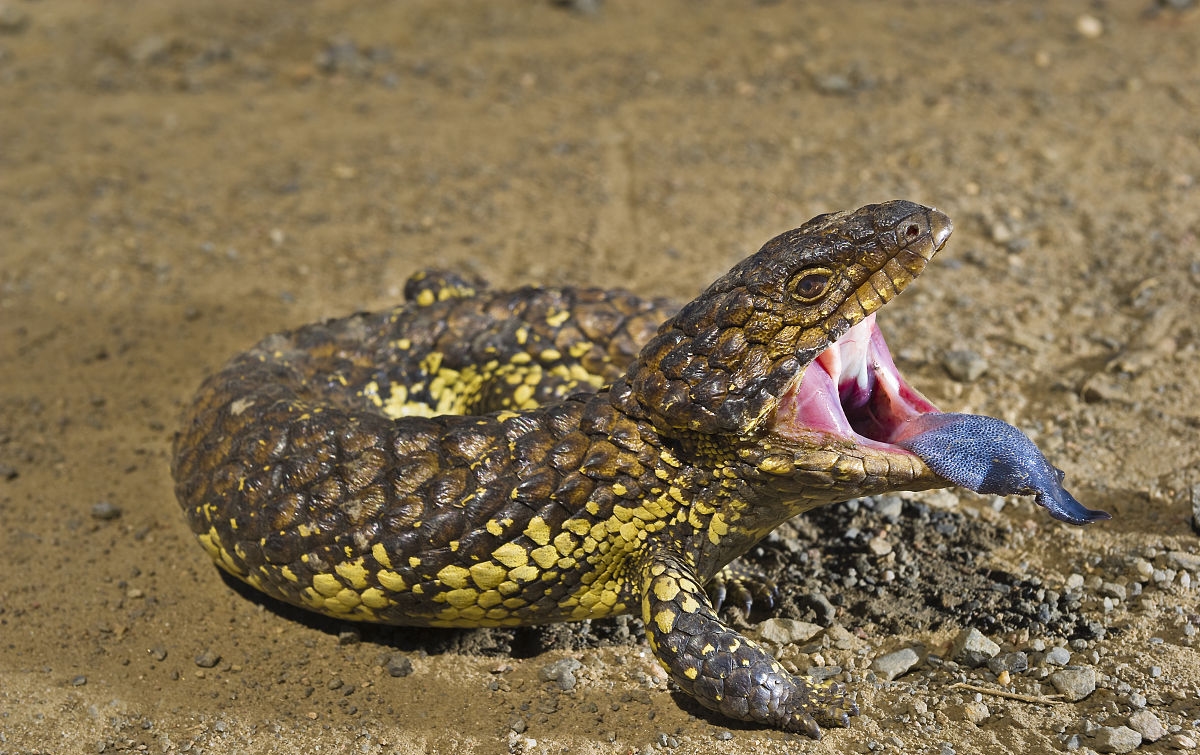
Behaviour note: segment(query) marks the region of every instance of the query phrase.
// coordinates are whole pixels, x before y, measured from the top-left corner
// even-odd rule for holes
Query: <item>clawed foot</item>
[[[803,733],[817,740],[823,735],[819,724],[848,727],[850,717],[859,715],[859,708],[846,694],[844,684],[826,681],[817,681],[807,676],[794,677],[796,686],[779,723],[780,727],[788,731]]]
[[[719,611],[727,605],[740,609],[744,617],[748,617],[753,607],[758,606],[768,611],[774,609],[779,599],[779,587],[762,572],[740,561],[735,561],[722,569],[706,584],[706,591],[715,610]]]

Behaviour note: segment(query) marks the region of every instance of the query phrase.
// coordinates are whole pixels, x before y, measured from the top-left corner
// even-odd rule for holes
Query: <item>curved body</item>
[[[223,569],[275,598],[346,619],[426,626],[512,625],[640,613],[656,657],[689,694],[727,715],[817,734],[816,718],[841,722],[856,709],[837,686],[789,675],[770,655],[720,622],[701,585],[784,520],[813,506],[886,491],[947,486],[915,453],[889,443],[889,429],[919,413],[937,411],[903,383],[841,340],[875,325],[872,314],[916,277],[950,234],[950,220],[936,210],[898,201],[818,218],[769,242],[680,310],[618,291],[530,288],[494,293],[452,276],[415,276],[406,290],[408,303],[387,312],[360,314],[269,337],[231,362],[202,385],[176,443],[173,470],[178,498],[203,546]]]

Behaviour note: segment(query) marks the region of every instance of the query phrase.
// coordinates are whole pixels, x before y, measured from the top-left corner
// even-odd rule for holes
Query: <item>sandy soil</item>
[[[881,752],[982,753],[1110,747],[1096,727],[1119,727],[1144,706],[1167,730],[1140,751],[1166,752],[1198,739],[1200,666],[1192,504],[1200,505],[1200,186],[1200,13],[1131,2],[639,2],[612,0],[587,13],[542,2],[122,2],[2,0],[0,17],[0,752]],[[1002,622],[989,635],[1008,652],[1072,643],[1073,662],[1097,669],[1100,688],[1079,704],[1028,703],[986,695],[982,718],[957,678],[1030,695],[1056,691],[1033,671],[1004,678],[938,665],[963,623],[928,606],[910,620],[839,608],[834,629],[795,663],[847,667],[864,714],[819,742],[707,717],[663,682],[632,621],[507,635],[361,629],[305,615],[231,588],[193,540],[173,499],[168,448],[183,403],[208,371],[270,331],[396,302],[408,274],[433,263],[484,275],[496,285],[536,282],[614,286],[685,300],[770,236],[821,212],[896,197],[942,207],[958,224],[949,248],[880,320],[908,377],[944,408],[996,415],[1029,431],[1087,504],[1113,512],[1114,520],[1082,530],[1055,524],[1025,501],[1004,506],[964,493],[921,503],[958,507],[958,526],[995,534],[973,540],[965,572],[1004,571],[1083,593],[1077,613],[1105,630],[1089,638]],[[890,684],[867,669],[874,656],[913,645],[936,656]],[[572,690],[538,677],[546,665],[570,656],[583,662]],[[781,543],[815,534],[799,551],[818,556],[835,536],[800,522]],[[949,375],[954,364],[987,368],[981,375]]]

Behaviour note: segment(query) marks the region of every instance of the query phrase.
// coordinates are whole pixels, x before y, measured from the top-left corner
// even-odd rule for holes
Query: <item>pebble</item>
[[[28,26],[29,20],[29,15],[20,9],[9,3],[4,2],[0,4],[0,33],[13,34],[20,33]]]
[[[871,552],[877,556],[885,556],[889,554],[893,551],[893,547],[889,541],[884,536],[880,535],[868,541],[867,545]]]
[[[818,620],[822,625],[827,626],[833,623],[837,615],[837,609],[823,593],[815,592],[802,597],[801,602],[802,606],[809,608],[815,613]]]
[[[82,686],[86,685],[87,681],[87,677],[83,675],[77,675],[70,680],[71,686]]]
[[[1051,674],[1049,680],[1067,702],[1077,702],[1084,699],[1094,692],[1096,688],[1096,672],[1093,666],[1067,666]]]
[[[984,721],[989,718],[991,714],[988,706],[981,701],[970,701],[961,705],[961,710],[957,711],[961,714],[962,719],[966,720],[976,725],[980,725]]]
[[[1146,559],[1138,557],[1133,559],[1131,565],[1136,576],[1143,581],[1148,580],[1153,577],[1154,568],[1152,564]]]
[[[1191,499],[1192,515],[1192,528],[1195,533],[1200,535],[1200,483],[1192,486],[1190,495]]]
[[[1155,569],[1153,573],[1153,580],[1156,584],[1167,585],[1174,581],[1177,572],[1173,569]]]
[[[794,644],[804,642],[814,637],[821,631],[821,627],[811,623],[796,620],[779,618],[772,618],[761,622],[758,626],[759,635],[761,639],[779,645]]]
[[[903,501],[899,496],[893,495],[885,495],[877,498],[875,508],[878,515],[891,523],[897,523],[902,515]]]
[[[168,651],[166,647],[161,645],[155,645],[148,651],[155,660],[160,662],[166,659],[168,655]]]
[[[1128,722],[1129,727],[1140,734],[1143,740],[1153,743],[1167,735],[1166,730],[1156,715],[1148,710],[1140,710],[1130,715]]]
[[[992,658],[987,661],[987,666],[991,672],[998,675],[1004,672],[1012,674],[1023,673],[1029,669],[1028,656],[1023,652],[1009,652]]]
[[[988,659],[996,656],[1000,651],[1000,646],[985,636],[974,627],[961,631],[954,642],[951,657],[955,661],[971,667],[977,667],[983,665]]]
[[[194,661],[197,666],[203,668],[214,668],[220,660],[220,655],[208,649],[206,649],[196,656],[195,655]]]
[[[582,662],[572,658],[565,658],[546,665],[539,672],[539,678],[545,681],[555,681],[563,691],[568,691],[576,687],[577,681],[574,672],[582,667]]]
[[[834,624],[825,629],[825,636],[836,649],[843,650],[850,650],[862,644],[858,639],[840,624]]]
[[[405,677],[409,675],[413,672],[413,665],[411,661],[408,657],[397,653],[390,656],[385,665],[385,669],[391,677]]]
[[[18,477],[19,473],[17,469],[11,466],[4,464],[0,464],[0,479],[10,481]]]
[[[1176,734],[1168,740],[1169,747],[1179,750],[1189,750],[1196,749],[1197,743],[1195,739],[1185,734]]]
[[[880,677],[889,682],[904,674],[917,664],[921,658],[914,648],[906,648],[877,658],[871,663],[871,669]]]
[[[100,501],[93,504],[91,508],[91,514],[92,518],[100,520],[114,520],[118,518],[122,515],[121,509],[108,501]]]
[[[1142,735],[1130,728],[1125,726],[1118,727],[1101,727],[1094,732],[1092,736],[1095,749],[1101,753],[1127,753],[1139,747],[1142,741]]]
[[[598,13],[602,7],[603,0],[554,0],[555,5],[562,7],[581,14],[592,15]]]
[[[1097,18],[1089,14],[1083,14],[1078,16],[1075,23],[1076,31],[1083,37],[1087,39],[1095,39],[1101,36],[1104,31],[1103,23]]]
[[[339,633],[337,642],[339,646],[345,646],[357,644],[361,641],[361,634],[359,630],[355,629],[340,631]]]
[[[1048,665],[1061,666],[1065,666],[1070,663],[1071,655],[1070,651],[1066,648],[1062,646],[1057,646],[1046,653],[1043,659],[1044,663]]]
[[[1200,555],[1187,553],[1180,551],[1170,551],[1167,554],[1167,559],[1180,569],[1186,570],[1190,572],[1200,572]]]
[[[983,357],[971,350],[962,349],[947,351],[942,358],[942,367],[954,381],[968,383],[973,382],[983,375],[988,369],[988,363]]]
[[[166,57],[170,49],[170,42],[164,37],[157,35],[150,35],[142,38],[128,48],[127,53],[129,58],[140,66],[161,61]]]

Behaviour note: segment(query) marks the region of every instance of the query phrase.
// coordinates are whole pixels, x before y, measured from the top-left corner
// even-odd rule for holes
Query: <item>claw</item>
[[[710,600],[715,610],[719,611],[727,605],[740,609],[744,616],[748,617],[756,605],[770,612],[778,604],[780,592],[776,584],[755,568],[739,561],[735,561],[721,570],[711,579],[706,588]]]

